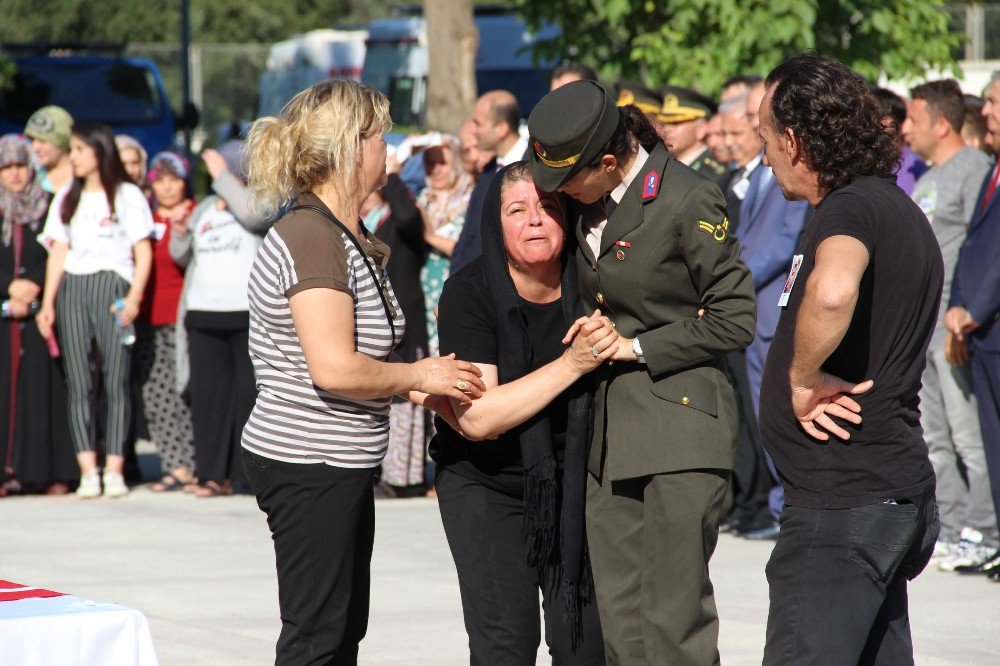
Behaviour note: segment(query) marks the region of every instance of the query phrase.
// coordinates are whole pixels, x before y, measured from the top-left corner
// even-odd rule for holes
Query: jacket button
[[[691,403],[689,397],[685,396],[681,398],[681,404],[685,406],[687,406]]]
[[[602,305],[605,303],[605,299],[602,293],[601,292],[597,292],[596,297],[597,302]]]

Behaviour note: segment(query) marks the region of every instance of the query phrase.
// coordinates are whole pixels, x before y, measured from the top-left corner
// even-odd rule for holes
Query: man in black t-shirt
[[[760,426],[764,443],[775,463],[787,495],[778,542],[766,569],[771,593],[764,664],[913,663],[907,608],[907,583],[925,567],[938,533],[933,473],[919,423],[918,394],[928,344],[936,319],[943,279],[942,256],[929,224],[920,209],[895,185],[893,173],[898,153],[899,127],[882,125],[880,109],[862,79],[838,62],[811,53],[790,59],[771,73],[760,109],[760,131],[769,163],[786,198],[810,202],[817,214],[804,230],[779,302],[758,305],[784,308],[765,366],[760,402]]]

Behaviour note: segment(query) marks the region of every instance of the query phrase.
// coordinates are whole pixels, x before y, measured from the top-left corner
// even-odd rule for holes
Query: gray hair
[[[1000,70],[994,70],[991,74],[990,81],[990,85],[1000,82]]]
[[[744,94],[721,103],[718,108],[718,114],[722,115],[734,113],[741,113],[745,115],[747,110],[748,98],[747,94]]]

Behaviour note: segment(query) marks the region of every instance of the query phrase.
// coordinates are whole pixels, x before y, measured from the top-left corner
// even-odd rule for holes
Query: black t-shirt
[[[512,493],[521,493],[523,470],[518,436],[523,427],[542,417],[548,417],[557,458],[561,461],[565,445],[568,399],[568,391],[558,396],[532,420],[501,435],[497,440],[474,442],[460,436],[439,418],[435,422],[439,433],[431,444],[431,455],[437,463],[460,475]],[[481,259],[477,259],[447,280],[439,302],[438,332],[441,356],[456,352],[457,358],[479,364],[498,365],[497,325],[493,302],[483,279]],[[532,352],[530,370],[535,370],[557,359],[565,349],[561,341],[567,327],[562,312],[562,300],[544,304],[536,304],[521,300]]]
[[[817,208],[815,218],[806,226],[796,254],[804,257],[769,351],[761,387],[759,423],[762,437],[784,484],[788,504],[810,508],[846,508],[890,499],[911,498],[934,485],[934,476],[919,420],[918,398],[927,347],[934,328],[942,288],[943,268],[941,252],[925,215],[898,187],[883,178],[863,177],[827,195]],[[836,235],[852,236],[866,246],[870,261],[862,278],[856,310],[842,342],[821,368],[826,372],[852,382],[874,379],[874,388],[856,398],[862,409],[863,424],[858,426],[836,419],[852,436],[847,443],[832,436],[826,443],[811,438],[799,425],[792,410],[788,376],[792,358],[796,320],[818,247],[823,240]],[[777,307],[776,303],[761,303],[758,307]]]

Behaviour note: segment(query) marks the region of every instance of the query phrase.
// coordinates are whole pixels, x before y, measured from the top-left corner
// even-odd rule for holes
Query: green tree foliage
[[[872,80],[884,73],[893,78],[919,77],[929,68],[953,68],[953,55],[962,37],[950,32],[942,0],[514,0],[531,23],[552,22],[562,27],[563,36],[544,45],[546,54],[571,58],[599,68],[603,75],[645,79],[652,86],[670,83],[697,87],[706,92],[716,92],[727,76],[741,72],[765,74],[787,56],[809,49],[834,57]]]
[[[176,42],[180,34],[180,0],[168,0],[164,2],[126,2],[116,0],[0,0],[0,42]],[[397,2],[390,0],[190,0],[193,40],[200,42],[275,42],[296,33],[346,22],[364,22],[378,16],[386,16]]]

